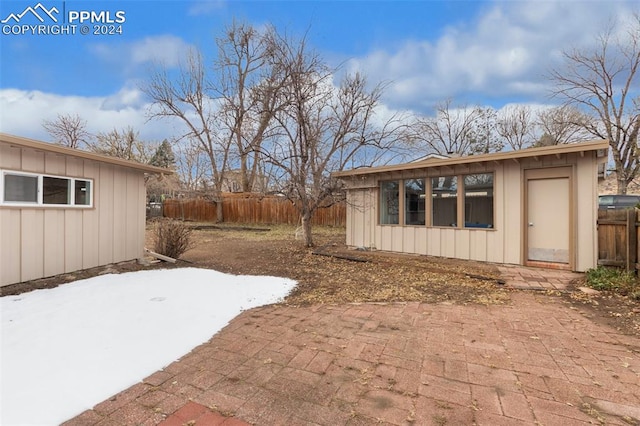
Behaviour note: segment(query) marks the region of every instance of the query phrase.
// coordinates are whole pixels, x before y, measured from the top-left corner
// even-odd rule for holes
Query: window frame
[[[38,173],[28,172],[6,169],[0,169],[0,207],[27,207],[50,208],[85,209],[94,208],[94,181],[92,178],[78,177],[74,177],[44,173]],[[5,200],[5,180],[7,175],[16,176],[34,177],[37,178],[36,201],[9,201]],[[67,181],[68,198],[69,202],[64,204],[44,202],[44,178],[62,179]],[[76,182],[88,182],[89,192],[87,204],[77,204],[76,199]]]
[[[378,205],[378,224],[382,226],[403,226],[404,222],[404,217],[403,219],[404,211],[403,201],[404,194],[403,185],[404,179],[389,179],[387,180],[380,180],[378,183],[378,192],[379,196]],[[382,207],[383,195],[383,184],[391,182],[395,182],[398,186],[397,190],[398,194],[398,198],[395,206],[397,210],[395,214],[387,213],[387,216],[397,216],[397,223],[387,223],[382,221],[383,217]],[[389,209],[389,206],[386,207]]]
[[[484,171],[448,174],[443,174],[431,175],[427,173],[423,176],[392,179],[378,179],[378,201],[377,205],[378,213],[378,226],[396,226],[418,228],[422,227],[438,229],[448,229],[478,231],[496,231],[496,181],[495,183],[496,173],[494,169],[488,171]],[[492,176],[493,193],[492,202],[492,220],[493,222],[491,227],[469,227],[465,225],[466,215],[466,192],[465,177],[472,175],[479,175],[482,174],[487,174]],[[433,225],[433,183],[432,178],[454,177],[456,180],[456,219],[455,226]],[[425,225],[406,224],[406,207],[405,182],[422,178],[425,182]],[[381,210],[382,204],[382,184],[386,182],[398,182],[398,223],[383,223]]]
[[[463,217],[462,224],[464,229],[495,229],[495,173],[491,172],[479,172],[477,173],[469,173],[461,175],[462,179],[462,193],[464,210],[462,211]],[[481,175],[491,175],[491,223],[486,226],[474,226],[468,221],[467,212],[467,177],[472,176],[478,176]]]
[[[460,193],[461,189],[460,180],[460,175],[456,174],[441,174],[433,176],[429,176],[430,200],[430,208],[429,213],[430,221],[429,223],[431,228],[456,229],[461,229],[460,225]],[[455,178],[455,201],[454,205],[455,211],[455,215],[453,225],[438,225],[434,224],[434,203],[433,180],[436,179],[445,179],[448,178]]]
[[[402,197],[404,208],[402,226],[415,227],[420,227],[427,226],[427,206],[428,178],[418,177],[420,178],[407,178],[401,180],[402,192],[403,192]],[[422,193],[418,194],[418,198],[417,203],[419,207],[421,202],[423,206],[423,210],[419,209],[415,211],[410,210],[408,204],[410,201],[407,197],[407,181],[422,181],[424,189]],[[407,223],[407,215],[410,213],[419,213],[422,212],[422,223]]]

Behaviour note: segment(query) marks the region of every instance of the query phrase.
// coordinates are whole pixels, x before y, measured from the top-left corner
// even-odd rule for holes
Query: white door
[[[527,183],[527,261],[548,262],[566,264],[570,264],[570,181],[569,177],[529,179]]]

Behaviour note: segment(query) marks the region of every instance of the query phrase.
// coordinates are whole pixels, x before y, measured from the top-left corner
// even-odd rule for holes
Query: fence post
[[[635,271],[635,267],[637,258],[637,242],[636,219],[636,209],[628,209],[627,212],[626,224],[627,238],[627,242],[626,246],[627,250],[627,258],[626,267],[627,271]]]

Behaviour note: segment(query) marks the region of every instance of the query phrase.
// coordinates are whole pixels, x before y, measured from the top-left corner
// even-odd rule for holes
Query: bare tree
[[[65,115],[58,114],[56,120],[44,120],[42,126],[49,134],[56,144],[76,149],[84,148],[90,141],[92,136],[86,129],[87,122],[78,115],[64,114]]]
[[[95,141],[88,146],[90,150],[97,153],[110,156],[143,163],[148,163],[152,157],[156,147],[139,139],[139,133],[135,131],[131,126],[121,130],[115,129],[106,133],[99,133],[96,137]]]
[[[182,188],[188,191],[197,191],[206,188],[206,181],[210,178],[207,176],[206,155],[202,150],[199,143],[190,140],[186,143],[177,145],[177,173],[179,176]]]
[[[640,14],[636,13],[631,19],[626,31],[615,34],[613,26],[597,38],[597,46],[592,49],[575,49],[563,52],[565,67],[552,70],[551,77],[555,83],[554,94],[564,99],[566,104],[576,106],[592,118],[583,123],[584,128],[595,137],[609,140],[618,180],[618,194],[625,194],[629,183],[637,176],[640,170],[638,143],[638,136],[640,129],[640,96],[637,91],[640,86],[639,68],[640,64]]]
[[[156,70],[143,90],[153,101],[154,105],[150,113],[151,118],[177,118],[187,129],[177,140],[188,139],[197,142],[201,150],[208,158],[211,189],[214,200],[219,201],[225,180],[225,173],[235,167],[239,168],[243,191],[251,191],[260,169],[260,148],[269,131],[279,104],[284,98],[280,93],[283,83],[283,76],[272,60],[271,27],[262,33],[248,25],[234,23],[225,29],[222,37],[217,39],[218,54],[212,74],[198,51],[192,51],[176,78],[164,68]],[[222,204],[218,201],[217,220],[222,221]]]
[[[535,145],[540,146],[556,145],[569,143],[581,140],[586,138],[588,134],[585,130],[585,120],[589,118],[571,105],[562,105],[564,106],[555,107],[541,111],[538,114],[535,122],[542,134],[540,138]]]
[[[229,160],[231,137],[221,129],[221,120],[219,120],[220,106],[218,101],[211,97],[212,87],[206,75],[206,69],[201,54],[196,51],[191,51],[185,63],[181,67],[178,75],[174,80],[167,69],[157,69],[143,90],[153,100],[153,106],[149,113],[151,118],[176,118],[185,126],[186,132],[177,140],[189,139],[196,142],[202,151],[207,157],[213,186],[212,191],[213,198],[217,205],[217,220],[222,221],[222,205],[220,197],[225,172]]]
[[[504,145],[496,132],[497,120],[497,113],[492,107],[480,107],[476,107],[477,115],[472,124],[472,131],[470,136],[469,154],[484,154],[501,151],[504,147]]]
[[[281,71],[274,63],[272,56],[273,51],[272,42],[275,38],[268,35],[276,30],[270,27],[263,33],[248,25],[234,23],[225,30],[223,37],[217,39],[218,53],[215,89],[221,99],[222,117],[236,148],[232,152],[232,161],[236,159],[239,167],[242,192],[253,192],[260,167],[260,147],[267,134],[275,114],[281,107],[284,97],[280,95],[284,87],[284,81]]]
[[[465,155],[476,151],[475,141],[476,122],[481,118],[481,110],[477,107],[469,107],[465,105],[454,108],[450,99],[436,105],[436,115],[432,117],[418,117],[415,122],[410,128],[411,138],[415,146],[423,146],[430,152],[445,155],[455,154],[460,155]]]
[[[536,126],[531,109],[531,108],[525,105],[512,105],[503,109],[499,115],[496,122],[496,131],[500,137],[504,140],[509,147],[514,150],[520,150],[532,145],[534,141],[534,131]]]
[[[311,219],[317,209],[327,207],[344,198],[341,181],[331,178],[330,172],[341,170],[363,151],[369,149],[380,149],[392,142],[392,136],[397,128],[397,123],[392,119],[384,123],[376,124],[375,109],[382,93],[381,84],[368,91],[365,78],[359,74],[344,77],[337,88],[331,79],[336,71],[329,68],[316,53],[307,48],[305,39],[294,41],[278,36],[274,41],[276,57],[281,68],[286,73],[287,107],[276,114],[280,134],[273,138],[269,146],[263,148],[263,153],[279,175],[280,189],[293,203],[300,213],[305,246],[313,246]]]

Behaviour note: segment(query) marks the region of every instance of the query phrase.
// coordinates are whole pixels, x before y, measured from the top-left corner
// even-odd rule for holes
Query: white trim
[[[95,187],[93,178],[74,177],[41,173],[36,173],[5,169],[0,169],[0,206],[13,207],[63,208],[74,209],[82,209],[93,208],[94,194]],[[5,195],[5,175],[33,177],[37,177],[37,200],[34,202],[19,202],[7,201],[4,199]],[[44,203],[43,198],[43,177],[63,179],[68,180],[69,204],[54,204]],[[75,184],[79,181],[89,182],[89,204],[76,204],[75,195]]]

